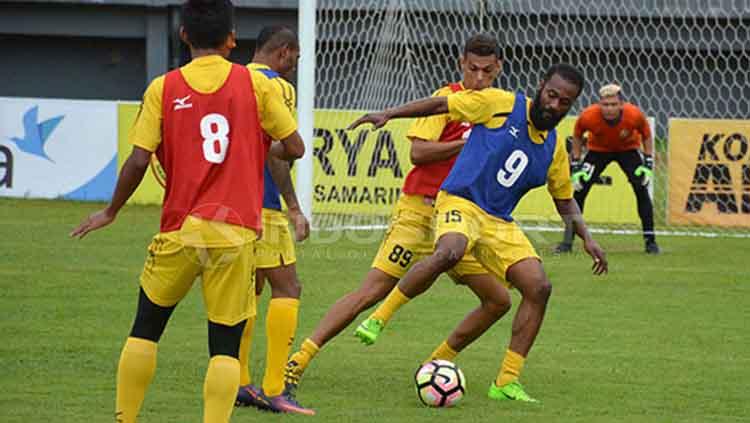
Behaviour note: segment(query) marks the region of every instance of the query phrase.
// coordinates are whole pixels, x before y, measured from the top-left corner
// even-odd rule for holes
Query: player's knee
[[[294,298],[299,299],[301,296],[302,289],[302,285],[300,283],[297,279],[295,279],[289,283],[287,289],[287,297],[290,298]]]
[[[233,326],[229,326],[216,323],[209,321],[209,353],[211,357],[218,355],[225,355],[236,358],[239,358],[239,348],[246,321],[243,321]]]
[[[296,278],[278,282],[274,281],[271,283],[272,295],[275,298],[293,298],[297,299],[301,297],[302,286],[298,280]]]
[[[510,296],[506,296],[506,297],[492,301],[490,304],[491,310],[495,315],[500,316],[504,315],[510,310],[512,305],[511,301]]]
[[[546,277],[542,277],[534,290],[534,296],[536,301],[540,303],[546,303],[551,295],[552,290],[552,286],[550,282]]]
[[[364,286],[350,295],[352,296],[355,311],[358,313],[370,308],[385,298],[390,290],[385,289],[385,286],[381,287]]]
[[[462,249],[451,247],[438,247],[434,252],[432,256],[432,261],[437,271],[442,272],[448,271],[457,265],[462,259],[464,252]]]
[[[143,289],[140,289],[138,305],[135,319],[130,334],[131,337],[139,338],[149,340],[154,342],[158,342],[166,326],[175,306],[167,307],[160,306],[152,302],[145,293]]]
[[[499,295],[492,298],[487,298],[482,300],[482,307],[489,313],[495,317],[498,318],[506,314],[510,309],[512,305],[510,294],[509,296],[505,290],[505,295]]]

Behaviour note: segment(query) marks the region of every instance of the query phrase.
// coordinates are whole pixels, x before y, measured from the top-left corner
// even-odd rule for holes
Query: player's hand
[[[366,114],[355,121],[347,127],[347,130],[351,130],[356,128],[362,125],[367,123],[371,123],[374,127],[376,129],[383,127],[390,119],[390,117],[387,113],[383,112],[375,112]]]
[[[309,237],[310,231],[310,225],[308,220],[299,208],[292,208],[288,210],[288,216],[294,227],[295,237],[296,241],[299,242],[303,241]]]
[[[635,171],[635,177],[642,177],[642,185],[647,186],[653,181],[653,170],[654,164],[652,155],[645,155],[643,165],[639,166]]]
[[[579,161],[571,161],[571,180],[575,191],[580,191],[584,188],[584,183],[589,181],[591,179],[593,172],[593,168],[590,164]]]
[[[573,175],[582,170],[583,166],[583,162],[580,158],[578,159],[571,159],[570,164],[570,171],[571,175]]]
[[[99,229],[108,225],[114,221],[116,215],[107,209],[102,210],[94,213],[89,216],[76,228],[70,233],[70,237],[81,239],[90,232]]]
[[[606,254],[602,248],[598,244],[595,240],[592,239],[584,242],[584,250],[592,257],[593,261],[592,270],[595,275],[599,275],[604,274],[608,272],[608,263],[606,258]]]

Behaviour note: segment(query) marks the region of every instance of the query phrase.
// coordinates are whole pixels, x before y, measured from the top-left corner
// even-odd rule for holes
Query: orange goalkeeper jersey
[[[604,120],[600,104],[591,105],[584,110],[576,122],[574,133],[575,137],[582,139],[584,135],[588,135],[587,147],[590,151],[603,152],[618,152],[639,149],[643,140],[651,137],[651,131],[645,115],[638,107],[630,103],[625,103],[623,109],[621,117],[614,125]]]

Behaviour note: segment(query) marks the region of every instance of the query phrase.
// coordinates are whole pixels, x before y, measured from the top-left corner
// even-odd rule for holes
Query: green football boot
[[[385,325],[382,321],[377,319],[371,318],[366,318],[357,328],[354,333],[355,337],[359,338],[361,342],[367,345],[373,345],[382,331]]]
[[[517,381],[515,381],[510,383],[506,384],[501,387],[496,386],[494,382],[490,387],[488,394],[489,398],[497,400],[511,400],[535,403],[538,403],[539,401],[529,396],[525,391],[522,385]]]

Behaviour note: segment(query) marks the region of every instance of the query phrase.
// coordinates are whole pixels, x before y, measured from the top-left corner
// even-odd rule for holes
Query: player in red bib
[[[410,157],[415,166],[408,175],[403,187],[403,193],[394,210],[391,222],[369,272],[358,289],[340,298],[322,319],[311,337],[305,339],[299,351],[293,354],[287,364],[286,383],[289,390],[295,390],[301,376],[320,348],[338,334],[362,312],[383,299],[396,285],[412,264],[433,251],[433,229],[434,201],[441,184],[449,172],[471,129],[471,125],[463,122],[450,121],[447,114],[416,120],[407,135],[412,142]],[[511,305],[508,292],[479,263],[473,256],[467,255],[453,270],[451,276],[460,283],[468,285],[479,297],[488,299],[467,316],[445,342],[434,351],[429,358],[451,360],[464,348],[509,310]],[[466,43],[461,61],[464,82],[448,84],[433,94],[440,96],[465,89],[481,89],[491,86],[501,69],[501,59],[498,45],[492,37],[481,34],[470,38]]]
[[[148,87],[138,117],[130,135],[133,151],[122,168],[112,200],[107,208],[91,215],[72,232],[72,236],[82,238],[88,233],[111,223],[142,180],[154,152],[167,175],[160,231],[152,240],[141,277],[138,305],[134,324],[120,356],[117,378],[116,421],[134,423],[156,367],[157,344],[176,305],[186,295],[195,279],[200,275],[208,320],[209,362],[204,385],[204,422],[229,422],[240,377],[238,354],[241,335],[247,319],[254,314],[254,245],[260,225],[263,190],[263,167],[269,146],[264,140],[263,131],[281,141],[270,146],[270,154],[288,160],[300,157],[305,150],[293,117],[270,85],[253,76],[244,66],[235,65],[226,60],[235,43],[233,6],[229,0],[189,0],[182,7],[181,39],[190,46],[192,60],[189,64],[155,79]]]

